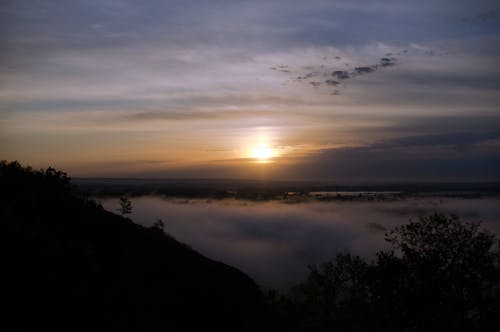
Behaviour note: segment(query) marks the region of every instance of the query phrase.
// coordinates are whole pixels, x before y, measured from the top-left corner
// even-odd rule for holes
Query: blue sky
[[[40,1],[2,1],[0,8],[0,150],[2,159],[14,159],[39,167],[53,165],[79,176],[137,176],[265,178],[375,181],[438,180],[483,181],[500,180],[500,5],[495,1],[123,1]],[[273,150],[274,158],[263,163],[252,160],[252,148],[264,144]]]

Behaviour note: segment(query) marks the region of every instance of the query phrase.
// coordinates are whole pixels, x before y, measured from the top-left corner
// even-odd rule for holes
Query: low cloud
[[[138,197],[133,199],[132,220],[149,227],[160,217],[164,222],[166,231],[209,257],[236,266],[255,278],[257,282],[265,287],[287,287],[304,280],[307,274],[307,265],[330,259],[339,251],[349,251],[371,259],[378,250],[385,248],[384,235],[385,231],[419,216],[435,212],[454,213],[470,221],[483,220],[483,226],[500,233],[498,225],[499,208],[496,199],[445,199],[441,198],[413,199],[406,201],[369,203],[363,202],[343,202],[288,204],[277,202],[260,203],[245,201],[226,200],[218,201],[174,199],[163,199],[159,197]],[[111,211],[115,211],[118,199],[108,199],[103,201],[105,207]]]

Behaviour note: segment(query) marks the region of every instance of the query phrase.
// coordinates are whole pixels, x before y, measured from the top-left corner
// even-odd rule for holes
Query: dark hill
[[[220,331],[229,330],[233,331],[258,330],[263,306],[261,294],[255,283],[248,277],[234,268],[208,259],[172,238],[157,228],[143,228],[130,220],[106,211],[95,202],[75,196],[72,192],[70,182],[66,175],[51,168],[39,171],[21,167],[18,163],[1,162],[0,167],[0,201],[1,299],[4,309],[1,329],[5,331],[35,330],[61,330],[74,331],[103,330],[166,331],[202,329]]]

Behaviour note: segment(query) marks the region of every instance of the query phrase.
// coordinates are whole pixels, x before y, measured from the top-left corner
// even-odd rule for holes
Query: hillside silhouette
[[[106,211],[96,202],[73,195],[70,180],[66,174],[55,169],[35,170],[15,162],[5,162],[0,163],[0,187],[1,253],[2,259],[1,290],[3,306],[1,329],[5,331],[44,330],[88,331],[93,330],[168,331],[202,329],[221,331],[258,330],[264,307],[262,296],[256,284],[248,277],[234,268],[207,258],[167,235],[159,227],[145,228],[128,219]]]

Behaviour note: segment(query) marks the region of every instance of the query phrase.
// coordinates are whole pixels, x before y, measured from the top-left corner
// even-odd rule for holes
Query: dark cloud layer
[[[327,149],[309,157],[301,166],[294,170],[296,177],[306,177],[306,174],[315,174],[333,178],[341,181],[345,179],[364,181],[376,180],[381,181],[415,181],[419,180],[440,181],[478,180],[487,181],[499,181],[500,155],[498,148],[500,141],[500,132],[456,132],[454,133],[422,135],[405,137],[378,143],[368,146]]]
[[[413,147],[432,146],[440,147],[445,146],[451,147],[457,149],[470,147],[483,142],[491,140],[500,140],[500,132],[460,132],[456,133],[452,133],[404,137],[374,146],[375,147],[384,147],[388,148],[393,147],[405,147],[409,148]]]

